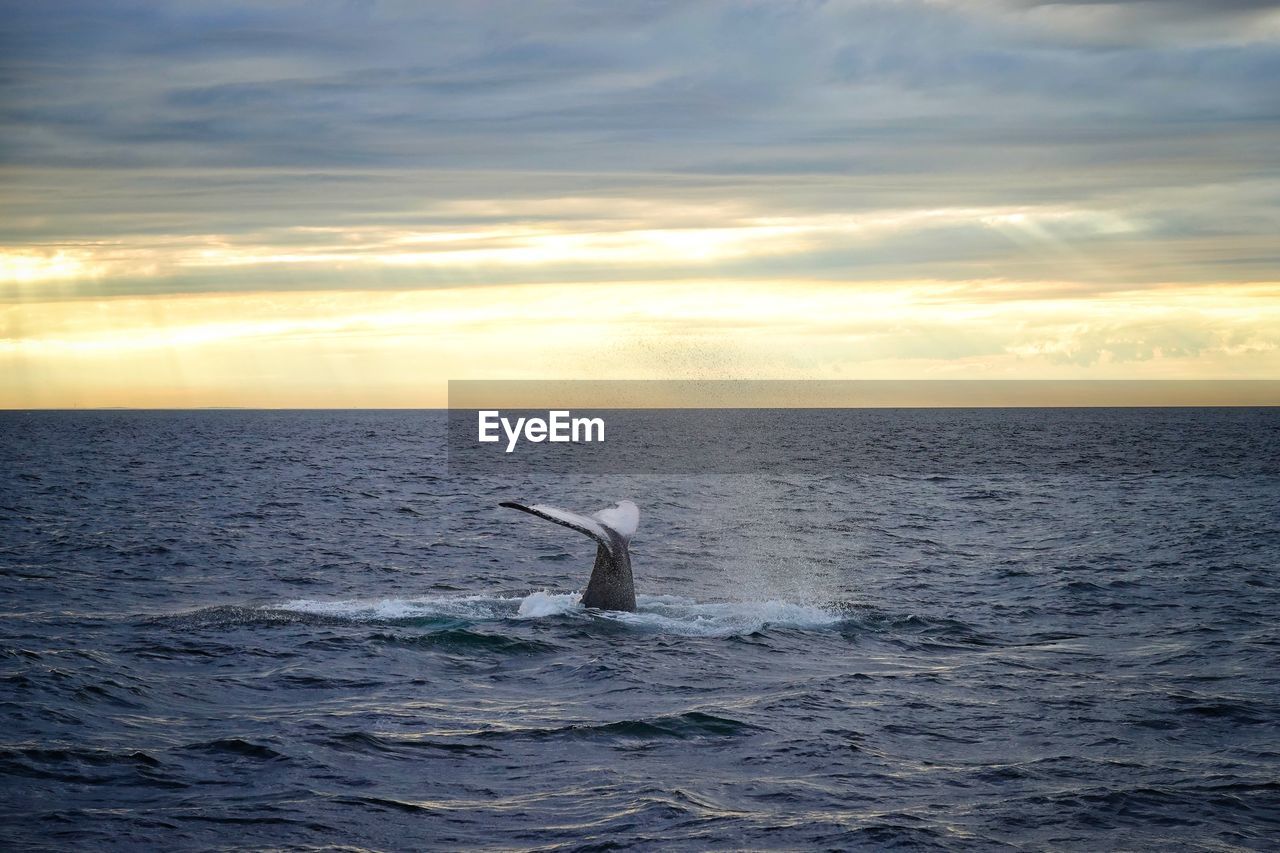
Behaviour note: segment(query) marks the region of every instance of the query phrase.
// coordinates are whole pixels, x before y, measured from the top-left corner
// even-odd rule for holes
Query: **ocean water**
[[[795,452],[824,465],[747,474],[526,476],[445,470],[444,418],[440,412],[1,412],[0,422],[0,834],[7,849],[140,848],[560,849],[1269,850],[1280,842],[1280,410],[876,410],[798,413]],[[514,498],[590,511],[627,496],[643,511],[633,549],[639,613],[590,613],[575,603],[589,573],[595,545],[578,534],[496,506]],[[860,459],[842,451],[853,444],[877,451]]]

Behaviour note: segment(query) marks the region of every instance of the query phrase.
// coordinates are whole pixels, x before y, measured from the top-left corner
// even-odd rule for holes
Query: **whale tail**
[[[590,515],[584,515],[544,504],[526,505],[508,500],[499,506],[519,510],[580,532],[597,541],[597,556],[588,586],[582,598],[583,605],[602,609],[632,611],[636,610],[634,587],[630,562],[629,543],[639,526],[639,508],[631,501],[622,501]]]

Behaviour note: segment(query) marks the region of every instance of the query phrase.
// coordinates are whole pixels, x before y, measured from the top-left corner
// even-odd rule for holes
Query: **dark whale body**
[[[597,555],[590,579],[581,600],[583,605],[598,609],[635,612],[636,604],[628,542],[638,528],[639,512],[635,504],[629,501],[622,501],[613,506],[587,516],[542,504],[525,505],[515,502],[502,502],[501,506],[519,510],[575,530],[597,541]]]

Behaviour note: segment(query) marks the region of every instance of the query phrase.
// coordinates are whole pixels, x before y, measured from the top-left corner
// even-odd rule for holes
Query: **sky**
[[[1249,0],[785,2],[364,2],[0,1],[0,407],[442,406],[448,379],[1277,379],[1280,368],[1280,5]]]

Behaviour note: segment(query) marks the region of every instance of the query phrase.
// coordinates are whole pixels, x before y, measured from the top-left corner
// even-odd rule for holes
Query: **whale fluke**
[[[502,502],[500,506],[519,510],[575,530],[594,539],[598,544],[596,560],[582,602],[586,607],[634,612],[636,608],[634,587],[629,554],[629,541],[639,527],[639,509],[634,503],[625,500],[587,516],[544,504],[527,505],[516,502]]]

